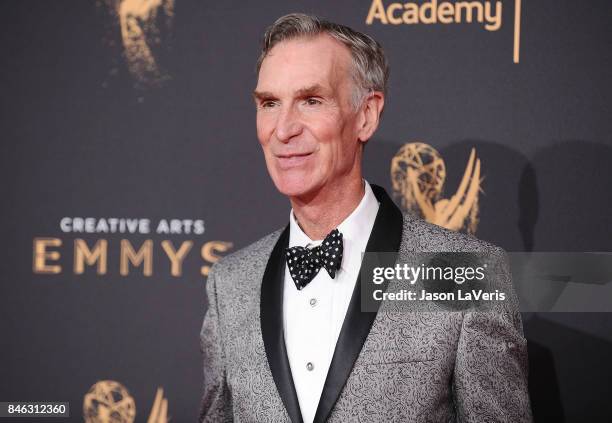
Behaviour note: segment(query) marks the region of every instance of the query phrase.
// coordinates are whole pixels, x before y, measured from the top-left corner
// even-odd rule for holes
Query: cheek
[[[318,141],[319,152],[321,157],[321,165],[328,168],[333,168],[342,167],[342,163],[349,158],[345,156],[350,155],[350,145],[347,141],[347,134],[343,133],[343,126],[340,119],[326,119],[314,128]]]
[[[260,143],[264,148],[269,142],[269,140],[274,128],[274,124],[271,116],[263,115],[258,114],[256,120],[257,136]]]

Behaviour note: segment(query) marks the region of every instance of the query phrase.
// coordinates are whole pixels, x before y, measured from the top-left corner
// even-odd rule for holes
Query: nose
[[[299,117],[299,113],[295,110],[293,106],[287,106],[281,108],[276,124],[275,133],[278,140],[284,143],[288,143],[293,138],[301,133],[303,127]]]

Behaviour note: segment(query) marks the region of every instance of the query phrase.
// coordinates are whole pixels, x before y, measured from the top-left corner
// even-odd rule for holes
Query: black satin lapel
[[[354,364],[368,335],[373,322],[376,316],[376,312],[361,312],[361,288],[360,277],[358,277],[336,346],[324,387],[314,419],[314,423],[326,421],[342,390],[352,370]],[[403,218],[401,211],[397,208],[384,189],[375,185],[370,185],[380,205],[370,237],[365,252],[398,252],[402,238]]]
[[[282,312],[282,305],[285,263],[285,249],[288,245],[289,237],[289,226],[287,226],[280,236],[269,258],[264,274],[261,289],[260,313],[261,319],[261,330],[267,358],[273,378],[281,398],[293,423],[302,423],[302,417],[287,355],[284,338]]]

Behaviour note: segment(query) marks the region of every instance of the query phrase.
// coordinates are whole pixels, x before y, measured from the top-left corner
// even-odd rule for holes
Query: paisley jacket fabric
[[[526,342],[509,272],[505,266],[495,283],[511,294],[503,307],[491,312],[397,312],[383,302],[377,312],[363,313],[360,307],[360,285],[358,281],[342,328],[314,422],[531,422],[532,418],[527,387],[527,365]],[[208,278],[206,289],[208,304],[201,332],[204,380],[200,417],[200,422],[302,422],[282,335],[282,282],[285,266],[282,252],[288,241],[288,228],[268,235],[247,247],[224,258],[214,265]],[[372,185],[380,207],[366,251],[394,251],[400,257],[415,252],[476,252],[490,254],[506,264],[504,250],[467,235],[449,231],[426,222],[410,214],[402,214],[382,188]]]

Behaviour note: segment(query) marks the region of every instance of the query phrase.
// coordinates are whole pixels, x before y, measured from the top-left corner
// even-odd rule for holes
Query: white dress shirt
[[[379,204],[369,184],[365,180],[365,193],[357,208],[336,228],[343,234],[343,256],[341,266],[333,280],[323,267],[314,279],[299,292],[296,287],[286,266],[285,272],[283,298],[283,321],[284,335],[288,358],[303,420],[308,423],[313,421],[338,338],[357,279],[362,259],[379,208]],[[297,246],[312,247],[320,244],[323,240],[313,241],[299,227],[292,210],[290,214],[290,230],[289,247]]]

